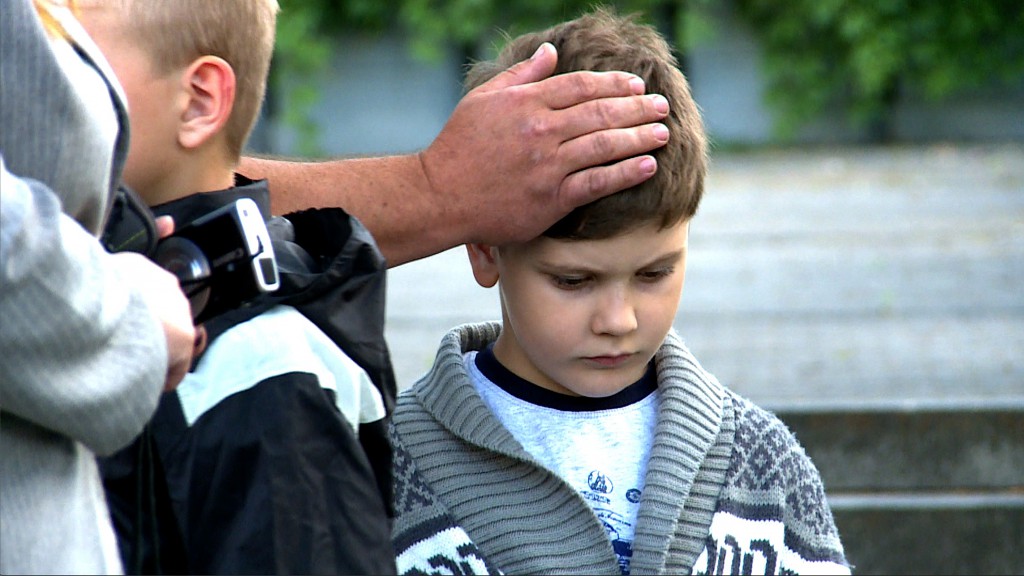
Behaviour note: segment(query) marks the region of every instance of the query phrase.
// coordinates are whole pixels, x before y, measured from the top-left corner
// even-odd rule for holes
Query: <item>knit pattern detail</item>
[[[394,532],[393,543],[396,554],[396,565],[398,574],[411,576],[441,574],[501,574],[500,570],[490,563],[466,533],[437,500],[436,495],[417,473],[415,464],[398,440],[394,427],[390,426],[389,431],[392,442],[396,447],[393,453],[394,471],[394,502],[397,515],[403,519],[403,530]]]
[[[790,430],[773,414],[740,397],[736,397],[736,411],[739,424],[734,448],[735,452],[726,476],[728,489],[719,501],[719,508],[751,520],[774,520],[785,524],[785,546],[809,561],[825,561],[845,564],[843,550],[818,470]]]

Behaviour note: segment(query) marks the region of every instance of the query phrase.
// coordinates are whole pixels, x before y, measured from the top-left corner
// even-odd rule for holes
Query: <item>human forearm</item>
[[[434,193],[423,171],[418,155],[410,155],[311,162],[302,162],[257,158],[243,158],[239,171],[250,178],[267,178],[270,184],[272,211],[277,215],[310,208],[341,207],[361,221],[371,231],[390,267],[439,252],[465,241],[466,233],[458,218],[453,218],[452,208]]]
[[[120,448],[140,432],[156,405],[167,368],[167,350],[160,327],[143,300],[143,295],[119,266],[117,258],[103,251],[96,239],[60,211],[58,201],[37,183],[31,184],[2,171],[3,193],[0,214],[3,243],[0,271],[0,359],[2,410],[79,441],[101,454]]]

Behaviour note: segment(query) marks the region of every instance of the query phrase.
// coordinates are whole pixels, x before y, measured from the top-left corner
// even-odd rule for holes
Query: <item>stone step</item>
[[[1024,491],[998,494],[944,494],[847,496],[839,494],[830,496],[836,523],[855,574],[1024,574]]]
[[[853,405],[777,407],[772,408],[797,436],[818,467],[829,492],[966,490],[985,491],[1024,487],[1024,398],[1016,401],[971,403],[965,402]]]
[[[935,402],[784,406],[771,407],[795,433],[821,472],[848,558],[857,574],[1024,574],[1024,400],[1003,402]]]

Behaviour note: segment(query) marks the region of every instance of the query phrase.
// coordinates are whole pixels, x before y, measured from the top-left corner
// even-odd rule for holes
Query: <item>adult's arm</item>
[[[240,171],[253,178],[269,178],[274,213],[284,213],[310,207],[340,206],[361,220],[372,232],[390,266],[425,257],[465,242],[500,244],[531,239],[578,205],[642,182],[654,173],[657,164],[652,156],[642,155],[668,142],[668,131],[658,121],[668,113],[668,103],[661,95],[644,95],[643,81],[631,74],[616,72],[579,72],[551,77],[557,58],[554,47],[545,43],[530,60],[520,63],[464,96],[438,136],[424,151],[411,155],[307,163],[244,157]]]
[[[8,173],[0,155],[0,359],[0,406],[5,418],[12,415],[81,442],[98,454],[107,454],[131,442],[151,416],[167,379],[185,375],[195,336],[187,303],[174,277],[137,254],[107,254],[96,239],[62,211],[57,197],[40,182]]]

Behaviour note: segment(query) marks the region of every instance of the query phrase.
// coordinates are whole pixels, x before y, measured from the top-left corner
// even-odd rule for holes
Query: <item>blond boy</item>
[[[395,390],[383,334],[383,261],[366,229],[339,209],[290,215],[268,221],[281,275],[281,288],[245,307],[214,316],[205,323],[211,342],[176,391],[164,397],[146,432],[128,450],[100,462],[127,572],[156,573],[393,573],[393,554],[387,540],[390,499],[390,454],[383,422]],[[276,0],[84,0],[77,3],[80,19],[107,57],[124,88],[128,101],[132,138],[123,179],[159,214],[172,215],[178,227],[243,197],[254,200],[265,216],[270,214],[266,181],[252,181],[234,171],[264,97],[278,7]]]
[[[667,44],[655,30],[602,9],[569,22],[511,40],[495,62],[478,64],[468,75],[470,88],[506,68],[542,42],[552,42],[560,52],[559,70],[628,70],[642,77],[649,88],[670,99],[669,143],[656,153],[660,170],[647,182],[577,209],[540,236],[528,242],[498,246],[474,244],[467,247],[475,279],[483,287],[499,286],[502,322],[459,326],[443,339],[433,369],[399,397],[393,417],[397,516],[393,533],[399,573],[420,574],[440,566],[460,566],[463,572],[591,574],[666,573],[832,573],[849,571],[818,472],[788,429],[774,416],[727,389],[701,367],[672,328],[684,284],[689,226],[700,200],[707,166],[705,137],[699,113]]]

